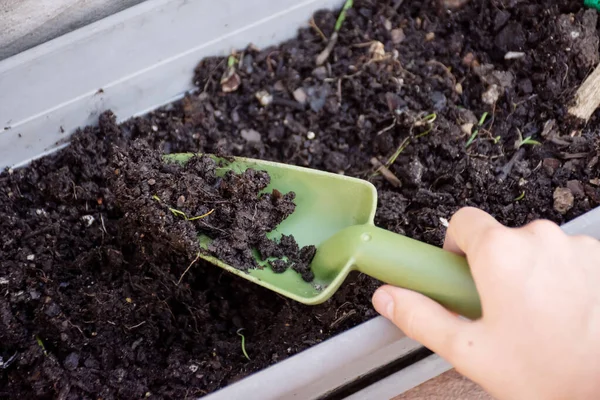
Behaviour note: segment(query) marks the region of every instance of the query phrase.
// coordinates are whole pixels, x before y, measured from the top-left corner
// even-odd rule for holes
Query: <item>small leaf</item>
[[[478,120],[478,125],[481,126],[482,126],[485,121],[486,117],[487,119],[488,113],[489,112],[484,112],[481,117],[479,121]]]
[[[353,5],[353,0],[346,0],[346,1],[339,15],[335,25],[335,32],[338,32],[341,28],[342,25],[345,20],[346,16],[346,11],[352,7]]]
[[[189,221],[192,221],[204,218],[212,214],[215,210],[213,209],[208,212],[202,215],[190,218],[189,217]]]
[[[522,200],[525,196],[525,191],[523,191],[519,196],[514,199],[514,201],[518,201]]]
[[[479,130],[475,129],[477,130],[474,130],[467,142],[465,146],[467,148],[471,145],[477,136],[479,132]]]

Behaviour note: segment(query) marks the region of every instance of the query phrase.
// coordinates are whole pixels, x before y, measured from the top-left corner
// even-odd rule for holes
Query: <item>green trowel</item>
[[[413,239],[376,227],[373,223],[377,205],[377,193],[375,187],[367,181],[326,172],[284,164],[245,158],[226,159],[213,157],[221,163],[217,174],[222,175],[229,170],[240,173],[249,168],[267,171],[272,179],[265,191],[276,189],[283,193],[294,191],[296,208],[293,214],[283,221],[269,236],[277,240],[281,234],[293,235],[300,246],[315,245],[318,250],[310,266],[316,277],[313,282],[305,282],[297,272],[289,269],[282,273],[274,273],[265,261],[263,269],[252,268],[244,271],[227,264],[214,257],[202,254],[202,258],[232,273],[301,303],[312,305],[323,303],[332,296],[352,270],[357,270],[386,283],[419,292],[438,302],[450,310],[471,319],[481,317],[481,307],[478,294],[465,258]],[[185,153],[165,156],[168,161],[185,162],[194,155]],[[201,238],[205,246],[208,238]]]

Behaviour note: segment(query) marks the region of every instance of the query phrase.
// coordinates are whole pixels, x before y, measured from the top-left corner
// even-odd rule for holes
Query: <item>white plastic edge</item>
[[[562,230],[569,235],[586,235],[600,240],[600,207],[598,207],[561,226]]]
[[[0,169],[23,165],[56,149],[78,127],[96,124],[98,115],[108,109],[113,110],[120,121],[149,111],[179,98],[192,89],[193,71],[201,59],[208,56],[226,55],[233,49],[243,48],[252,43],[260,48],[279,43],[295,36],[299,27],[306,26],[314,10],[339,6],[343,0],[226,0],[222,1],[202,0],[150,0],[131,8],[0,62]]]
[[[406,336],[387,320],[382,317],[377,317],[371,320],[306,350],[279,363],[209,395],[202,397],[202,400],[229,400],[233,399],[256,400],[295,399],[306,400],[319,398],[344,385],[416,350],[421,349],[421,345]]]

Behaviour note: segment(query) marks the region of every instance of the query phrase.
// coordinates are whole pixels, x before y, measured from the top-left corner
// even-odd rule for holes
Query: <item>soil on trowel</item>
[[[311,245],[300,248],[292,235],[284,235],[277,241],[270,239],[266,236],[295,211],[294,192],[283,194],[274,188],[270,193],[261,193],[271,183],[268,172],[250,168],[241,173],[235,173],[229,169],[223,176],[217,176],[217,170],[221,165],[207,155],[194,156],[184,163],[166,160],[163,154],[150,148],[144,141],[138,139],[125,149],[115,148],[109,173],[113,178],[109,185],[115,196],[115,204],[124,214],[121,223],[123,235],[134,242],[139,252],[150,259],[165,251],[178,251],[190,257],[194,254],[206,253],[237,269],[264,268],[257,262],[269,260],[271,268],[279,274],[291,267],[310,283],[314,277],[309,267],[316,250],[315,246]],[[207,248],[200,248],[199,235],[207,236],[211,241]]]
[[[600,204],[598,113],[585,124],[569,117],[568,108],[578,87],[598,63],[598,12],[583,8],[582,0],[530,1],[355,0],[340,30],[338,42],[321,66],[315,63],[333,33],[338,11],[322,11],[293,39],[272,48],[257,49],[250,45],[227,57],[201,59],[193,80],[198,89],[180,101],[118,125],[110,112],[100,115],[98,126],[84,128],[75,135],[70,146],[23,169],[3,172],[0,182],[0,398],[47,399],[192,399],[223,387],[376,316],[369,301],[379,281],[353,273],[329,302],[305,307],[196,258],[195,232],[207,224],[220,229],[229,203],[208,203],[210,197],[184,185],[207,166],[201,157],[187,167],[166,173],[154,158],[148,171],[116,166],[137,162],[131,154],[141,149],[147,154],[194,152],[250,157],[301,165],[370,180],[379,192],[376,225],[438,246],[442,244],[446,222],[460,206],[480,207],[511,227],[542,217],[562,224]],[[223,195],[218,184],[207,192],[219,199]],[[162,175],[182,178],[162,185]],[[278,219],[291,210],[274,207]],[[191,221],[167,209],[181,210]],[[276,217],[270,210],[260,219]],[[256,170],[256,182],[265,178]]]

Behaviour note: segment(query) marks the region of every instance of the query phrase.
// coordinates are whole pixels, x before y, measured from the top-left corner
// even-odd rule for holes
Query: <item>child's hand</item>
[[[382,287],[374,294],[373,303],[378,312],[390,319],[410,337],[420,342],[455,366],[457,370],[480,385],[497,399],[600,399],[600,242],[590,237],[568,237],[556,224],[546,221],[537,221],[518,229],[504,227],[485,212],[470,207],[457,212],[450,222],[444,246],[447,250],[466,255],[482,302],[483,317],[476,321],[466,321],[449,312],[437,303],[415,292],[389,286]]]

